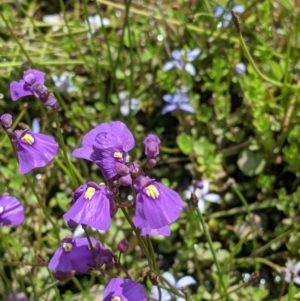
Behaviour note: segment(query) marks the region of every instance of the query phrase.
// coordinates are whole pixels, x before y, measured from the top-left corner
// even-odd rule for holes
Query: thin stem
[[[64,159],[70,172],[70,179],[74,187],[78,186],[79,183],[74,175],[72,166],[71,166],[67,153],[66,148],[62,134],[59,120],[58,115],[58,113],[55,109],[54,114],[54,116],[56,124],[58,137],[60,144],[61,148],[63,152]]]
[[[47,210],[47,209],[44,204],[40,197],[36,191],[34,186],[30,178],[26,173],[25,175],[24,175],[31,189],[37,200],[39,205],[43,212],[46,217],[46,218],[51,224],[54,230],[58,240],[59,242],[60,240],[59,230],[56,224],[52,219]]]
[[[54,300],[61,301],[62,301],[59,291],[57,287],[57,285],[56,280],[55,280],[53,275],[51,271],[48,268],[48,272],[50,277],[52,281],[52,283],[56,283],[55,284],[53,287],[55,291],[56,299]]]
[[[291,279],[288,287],[288,301],[292,301],[294,300],[293,295],[294,297],[293,287],[294,289],[293,279]]]
[[[216,253],[213,246],[213,243],[210,236],[207,226],[201,213],[199,209],[197,208],[196,207],[196,211],[198,218],[200,221],[203,231],[209,246],[211,253],[213,257],[214,262],[216,266],[220,281],[222,289],[218,286],[219,294],[222,295],[224,291],[225,294],[226,292],[226,288],[223,279],[223,275],[222,270],[217,259]]]

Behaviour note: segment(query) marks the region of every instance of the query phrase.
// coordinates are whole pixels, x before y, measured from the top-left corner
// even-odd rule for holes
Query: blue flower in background
[[[185,276],[179,279],[177,282],[172,274],[168,272],[164,272],[162,275],[163,278],[167,280],[169,284],[179,291],[182,287],[185,287],[196,284],[196,280],[193,277],[189,276]],[[159,290],[157,286],[152,286],[151,293],[151,294],[154,299],[155,300],[168,301],[176,299],[176,301],[184,301],[185,299],[178,296],[175,296],[166,290],[162,288],[160,289],[161,293],[161,298],[159,298]]]
[[[172,51],[172,54],[173,60],[168,62],[163,66],[162,70],[164,71],[168,71],[172,69],[172,68],[176,68],[180,70],[184,70],[191,74],[192,76],[196,76],[196,72],[195,68],[190,62],[194,61],[199,54],[200,54],[201,50],[197,48],[196,48],[192,50],[188,50],[186,53],[184,50],[180,50],[176,49]]]
[[[236,5],[231,8],[233,9],[228,9],[228,11],[225,11],[223,7],[218,6],[214,8],[214,16],[222,19],[222,23],[223,27],[227,27],[229,24],[232,18],[232,16],[230,10],[233,10],[235,13],[242,14],[245,10],[244,6],[240,5]]]
[[[164,107],[162,111],[162,113],[163,115],[170,112],[175,110],[178,109],[192,113],[194,113],[194,108],[190,105],[186,103],[189,101],[189,97],[188,97],[180,92],[180,90],[177,90],[174,95],[167,94],[163,96],[163,100],[170,104],[168,104]]]
[[[240,62],[236,64],[234,68],[236,73],[239,75],[241,75],[245,74],[246,70],[246,65],[244,63]]]
[[[138,99],[134,98],[129,98],[129,93],[126,91],[123,91],[119,92],[120,108],[121,114],[124,116],[128,116],[131,110],[132,111],[137,111],[139,110],[140,102]]]

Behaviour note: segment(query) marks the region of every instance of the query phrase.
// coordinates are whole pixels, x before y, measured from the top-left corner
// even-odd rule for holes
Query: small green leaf
[[[192,137],[186,134],[182,134],[178,136],[177,135],[176,141],[178,145],[178,146],[183,153],[187,155],[191,153],[193,145]]]
[[[251,177],[252,176],[260,174],[263,170],[266,164],[266,160],[264,159],[262,155],[253,152],[249,150],[244,150],[244,151],[240,153],[239,158],[237,163],[241,171],[246,175]]]

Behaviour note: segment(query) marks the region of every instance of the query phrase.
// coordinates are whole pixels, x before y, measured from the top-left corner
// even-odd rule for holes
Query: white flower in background
[[[39,123],[40,119],[37,117],[33,119],[32,122],[32,127],[31,125],[32,129],[32,132],[38,134],[36,133],[40,133],[40,121]]]
[[[300,278],[299,274],[300,270],[300,262],[298,262],[294,265],[291,259],[288,259],[287,264],[286,262],[286,267],[280,267],[279,272],[283,274],[284,274],[284,280],[288,283],[292,281],[297,284],[300,285]]]
[[[53,75],[51,76],[55,86],[59,92],[65,92],[69,93],[74,92],[78,90],[77,87],[74,86],[72,79],[74,76],[74,74],[66,74],[64,73],[59,76],[55,75]]]
[[[47,24],[52,26],[52,31],[56,32],[57,31],[62,27],[64,26],[64,20],[62,14],[54,14],[52,15],[47,15],[43,16],[43,22]]]
[[[201,181],[202,185],[202,188],[198,188],[193,186],[189,186],[187,190],[184,191],[185,197],[190,200],[192,193],[194,193],[198,199],[198,207],[201,213],[205,213],[205,201],[209,201],[208,202],[220,204],[221,199],[219,195],[215,193],[209,193],[209,185],[210,187],[209,181],[205,180]]]
[[[131,110],[132,111],[137,111],[139,108],[140,101],[138,99],[134,98],[129,98],[129,93],[126,91],[121,91],[123,92],[119,92],[120,108],[121,114],[124,116],[128,116]]]
[[[179,291],[181,288],[196,284],[196,283],[195,279],[190,276],[185,276],[179,279],[177,282],[172,274],[168,272],[163,272],[162,276],[167,282],[177,290]],[[152,286],[151,293],[152,296],[154,300],[167,301],[174,300],[171,298],[175,298],[178,301],[185,301],[185,299],[178,296],[175,296],[166,290],[161,288],[160,290],[161,292],[161,299],[159,299],[159,288],[156,286]]]
[[[91,34],[94,34],[96,30],[102,27],[103,26],[108,26],[112,23],[111,22],[109,19],[105,18],[101,18],[101,16],[99,15],[93,15],[95,16],[90,16],[89,15],[88,20],[85,21],[87,29],[88,27],[89,29],[88,23],[90,24],[91,30]],[[90,37],[90,32],[88,32],[88,37]]]
[[[85,232],[81,224],[79,224],[75,229],[73,233],[73,237],[76,238],[84,237],[85,236]],[[107,231],[105,230],[98,230],[94,228],[90,228],[94,231],[98,231],[101,234],[103,234]]]

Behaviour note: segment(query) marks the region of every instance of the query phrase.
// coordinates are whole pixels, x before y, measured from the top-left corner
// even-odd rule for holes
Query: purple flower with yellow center
[[[133,148],[135,144],[133,136],[129,129],[121,122],[117,121],[105,124],[105,130],[97,135],[94,142],[93,147],[95,162],[101,170],[103,175],[107,180],[110,180],[119,174],[116,168],[116,164],[121,163],[123,164],[127,162],[128,158],[128,152]]]
[[[0,226],[16,226],[21,225],[24,221],[24,209],[22,204],[14,197],[9,195],[5,195],[0,197]]]
[[[85,159],[96,163],[100,167],[106,179],[110,179],[116,175],[115,167],[115,163],[119,162],[121,163],[126,162],[128,151],[132,149],[135,144],[133,136],[125,124],[119,121],[113,121],[108,123],[104,123],[96,127],[90,131],[84,136],[81,147],[73,151],[72,156]]]
[[[92,251],[87,238],[75,238],[67,237],[61,240],[61,246],[58,248],[48,264],[49,269],[57,272],[57,271],[65,273],[68,272],[75,271],[79,273],[83,273],[87,272],[90,268],[94,266],[96,262]],[[89,238],[94,249],[94,254],[99,257],[99,251],[101,246],[100,242],[92,237]]]
[[[185,96],[187,95],[182,94],[180,90],[177,90],[174,95],[167,94],[163,96],[163,100],[169,104],[164,107],[162,111],[162,113],[163,115],[177,109],[189,112],[190,113],[194,113],[194,108],[190,105],[186,103],[189,101],[189,97]]]
[[[201,53],[201,49],[196,48],[195,49],[186,51],[176,49],[172,51],[172,56],[173,60],[170,61],[165,64],[162,69],[164,71],[168,71],[174,68],[176,68],[180,70],[184,70],[191,74],[192,76],[196,76],[196,72],[195,68],[190,62],[195,60],[197,56]]]
[[[134,181],[134,187],[136,191],[136,204],[134,220],[135,226],[141,229],[156,229],[160,229],[168,225],[177,220],[182,210],[182,200],[178,193],[148,177],[140,176]]]
[[[147,301],[147,296],[143,287],[140,283],[133,281],[129,279],[117,278],[112,278],[106,285],[104,291],[103,297],[103,301]]]
[[[34,69],[30,69],[25,71],[23,75],[23,79],[18,82],[14,81],[10,84],[10,92],[12,100],[15,101],[22,97],[26,96],[33,95],[37,98],[40,99],[43,105],[48,106],[54,109],[56,108],[56,100],[53,94],[48,92],[48,88],[44,85],[45,77],[45,73]]]
[[[29,172],[35,168],[40,168],[45,166],[54,158],[58,151],[59,146],[57,142],[51,137],[47,135],[41,134],[37,134],[27,130],[16,130],[13,134],[12,138],[12,142],[15,143],[18,158],[19,166],[19,170],[21,174],[25,174]]]
[[[115,206],[114,201],[112,197],[113,194],[106,185],[99,185],[93,182],[89,182],[85,185],[84,189],[70,209],[69,208],[68,212],[62,216],[68,223],[71,222],[78,224],[82,224],[99,230],[107,230],[110,226],[111,222],[111,218],[115,212]]]

